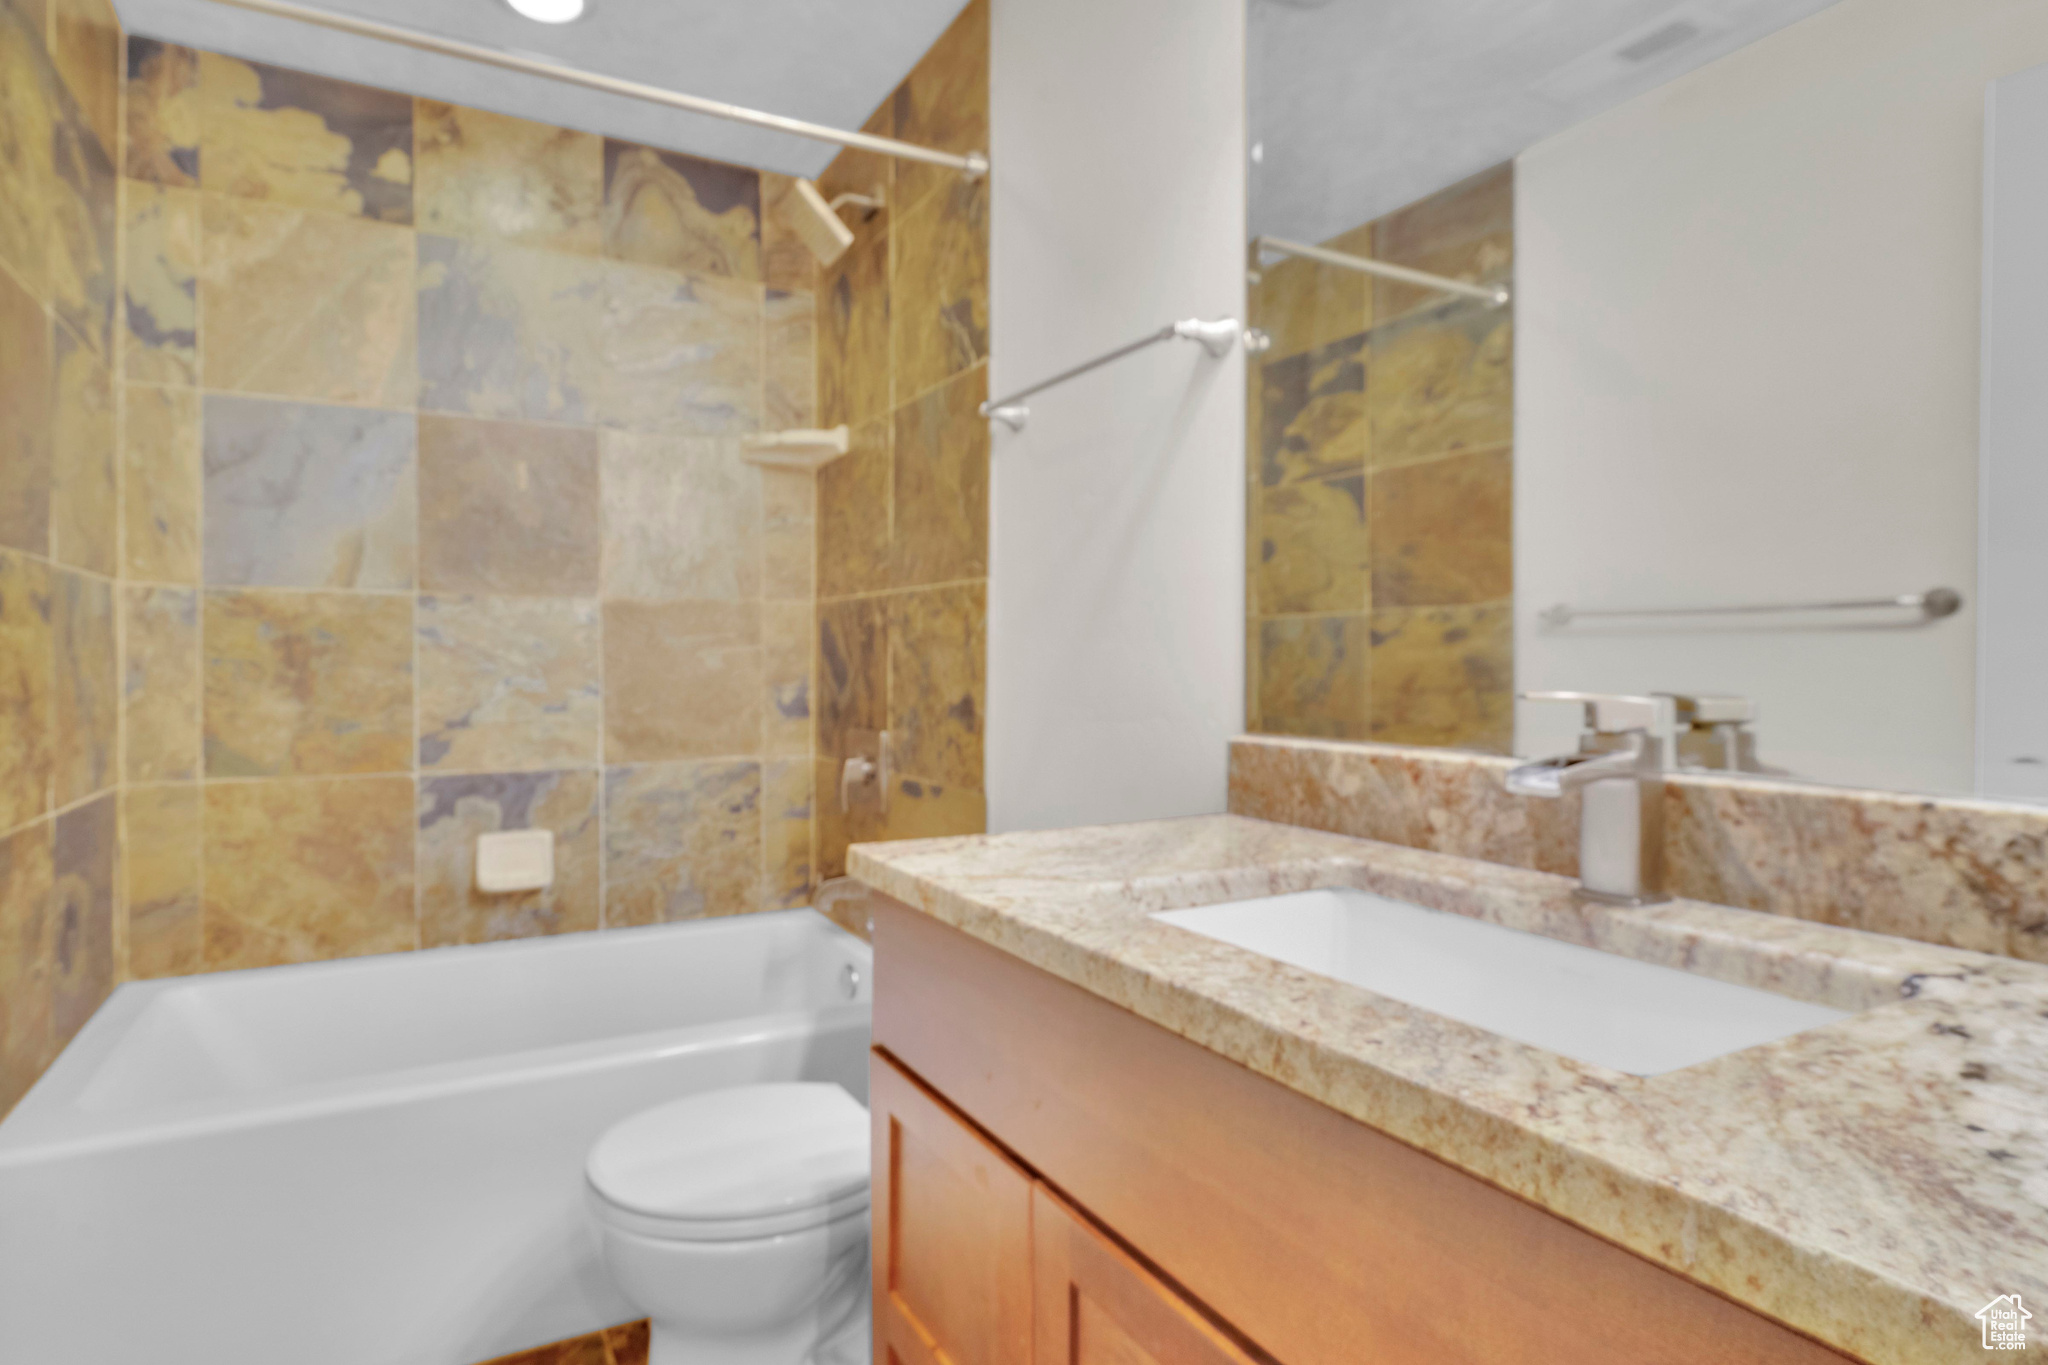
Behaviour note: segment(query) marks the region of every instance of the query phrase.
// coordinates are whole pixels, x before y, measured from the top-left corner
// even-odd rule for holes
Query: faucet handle
[[[1657,738],[1670,738],[1676,731],[1676,705],[1671,695],[1604,694],[1572,691],[1542,691],[1520,693],[1523,700],[1573,702],[1584,704],[1586,729],[1603,734],[1620,734],[1632,731],[1643,731]]]
[[[1679,719],[1689,725],[1746,724],[1757,720],[1757,705],[1748,698],[1732,695],[1702,695],[1672,694]]]

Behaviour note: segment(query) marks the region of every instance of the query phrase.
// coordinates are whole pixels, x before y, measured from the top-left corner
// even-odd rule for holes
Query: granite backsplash
[[[1983,801],[1806,785],[1746,776],[1675,774],[1666,779],[1665,856],[1669,891],[1676,896],[2048,963],[2048,810]],[[1504,774],[1518,760],[1464,751],[1247,735],[1231,744],[1229,810],[1235,814],[1565,875],[1576,875],[1578,800],[1527,798],[1506,791]]]

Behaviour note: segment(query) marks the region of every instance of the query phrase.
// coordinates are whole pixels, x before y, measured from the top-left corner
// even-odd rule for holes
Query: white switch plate
[[[552,884],[554,869],[554,834],[549,829],[484,833],[477,839],[476,884],[478,890],[487,893],[501,893],[541,889]]]

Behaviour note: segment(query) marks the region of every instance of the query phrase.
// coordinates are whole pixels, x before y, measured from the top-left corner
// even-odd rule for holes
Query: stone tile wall
[[[849,210],[858,240],[822,277],[816,294],[820,424],[852,426],[852,451],[822,469],[817,481],[817,863],[820,877],[841,876],[849,842],[980,832],[984,829],[983,734],[987,616],[989,432],[977,409],[987,396],[988,308],[988,184],[948,170],[848,150],[819,179],[823,194],[880,192],[889,207],[865,220]],[[867,130],[949,150],[986,150],[988,143],[988,2],[974,0],[866,124]],[[863,802],[842,813],[836,796],[840,763],[877,729],[893,736],[895,772],[886,804]]]
[[[1270,265],[1251,292],[1252,318],[1274,341],[1252,368],[1248,473],[1248,728],[1255,731],[1507,751],[1512,743],[1512,312],[1299,258]],[[1505,283],[1512,267],[1512,166],[1503,165],[1327,242],[1330,247],[1459,278]]]
[[[117,291],[121,211],[116,161],[121,113],[121,34],[107,0],[0,0],[0,1116],[27,1089],[114,987],[128,959],[120,850],[123,682],[120,643],[124,619],[131,618],[144,670],[191,624],[191,602],[129,597],[122,585]],[[144,745],[133,758],[140,766],[175,766],[194,757]]]
[[[814,478],[744,464],[744,433],[817,423],[814,261],[765,207],[789,191],[782,177],[119,34],[106,0],[0,0],[0,719],[0,1113],[5,1113],[117,981],[807,904],[813,887]],[[557,832],[558,880],[547,892],[486,899],[470,890],[475,835],[526,826]],[[945,364],[950,333],[923,343]]]

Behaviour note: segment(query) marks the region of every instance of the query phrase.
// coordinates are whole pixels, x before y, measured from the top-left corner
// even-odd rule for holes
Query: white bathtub
[[[704,1089],[763,1080],[836,1080],[864,1101],[871,1004],[869,948],[810,910],[123,985],[0,1127],[0,1362],[184,1365],[464,1365],[638,1316],[609,1284],[581,1204],[582,1159],[601,1129],[646,1105]]]

